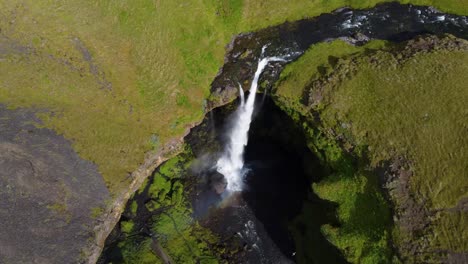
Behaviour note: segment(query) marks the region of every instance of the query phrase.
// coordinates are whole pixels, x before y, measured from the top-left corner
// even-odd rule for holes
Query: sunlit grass
[[[338,215],[341,225],[337,228],[326,224],[322,230],[335,245],[342,249],[346,257],[353,262],[383,263],[389,261],[388,240],[392,239],[397,244],[407,238],[406,231],[397,226],[394,232],[390,232],[391,221],[386,201],[381,194],[376,175],[368,171],[395,157],[404,157],[410,161],[413,174],[411,181],[412,195],[436,214],[429,219],[432,223],[424,232],[424,237],[433,249],[442,251],[463,252],[468,248],[463,239],[467,237],[466,220],[467,215],[459,209],[459,202],[468,195],[466,181],[466,162],[468,158],[466,134],[467,124],[466,103],[468,99],[466,73],[468,69],[468,53],[464,50],[452,51],[438,50],[427,53],[420,53],[404,62],[399,62],[400,57],[391,52],[373,50],[366,54],[366,47],[353,47],[340,41],[313,45],[299,60],[286,67],[277,86],[276,96],[286,110],[290,108],[303,112],[306,106],[298,104],[309,84],[319,78],[338,78],[344,71],[353,73],[339,81],[325,86],[321,105],[313,108],[319,112],[324,133],[344,133],[345,137],[358,147],[353,151],[359,156],[366,152],[365,161],[371,163],[354,172],[346,170],[346,166],[335,167],[336,172],[314,185],[314,190],[321,198],[338,203]],[[335,165],[346,164],[332,141],[323,139],[315,131],[309,139],[309,145],[328,164]],[[376,48],[383,47],[387,50],[399,49],[394,45],[376,42]]]
[[[375,162],[389,158],[394,152],[405,155],[414,162],[415,177],[411,179],[415,191],[423,195],[422,199],[430,199],[433,209],[454,207],[460,198],[468,194],[466,184],[459,182],[466,173],[465,161],[468,159],[466,131],[466,104],[468,97],[466,88],[468,65],[468,53],[463,51],[455,52],[440,51],[428,54],[419,54],[400,66],[388,52],[377,55],[384,63],[377,66],[363,62],[356,76],[342,84],[333,95],[324,117],[337,116],[338,119],[351,122],[353,134],[359,137],[370,145],[373,154],[371,158]]]
[[[97,163],[108,185],[114,190],[124,187],[129,179],[127,175],[134,170],[154,144],[150,143],[151,135],[157,135],[159,147],[175,136],[181,136],[189,123],[200,120],[204,111],[204,99],[208,96],[210,83],[223,61],[224,46],[232,35],[227,28],[234,30],[235,19],[223,22],[224,17],[217,14],[217,8],[222,8],[227,15],[231,15],[228,3],[221,6],[215,1],[192,1],[185,3],[140,0],[136,1],[101,1],[97,2],[69,1],[65,2],[41,1],[1,2],[2,31],[17,45],[32,47],[33,53],[10,56],[0,63],[2,84],[0,92],[2,102],[12,107],[31,107],[50,111],[41,115],[46,127],[52,127],[74,143],[74,147],[82,157]],[[92,55],[92,61],[100,71],[99,77],[91,74],[89,62],[85,61],[75,45],[74,38],[79,38]],[[102,88],[102,81],[112,83],[111,91]]]
[[[289,100],[300,101],[303,95],[303,89],[310,81],[318,78],[322,75],[329,73],[333,70],[334,64],[338,59],[346,56],[355,55],[371,50],[375,50],[383,48],[387,42],[379,40],[374,40],[362,46],[354,46],[340,40],[337,40],[332,42],[315,44],[308,49],[305,54],[292,64],[287,65],[280,75],[280,79],[277,85],[275,94]]]
[[[418,203],[423,203],[433,212],[438,212],[431,218],[432,224],[424,233],[431,246],[436,249],[463,252],[467,250],[467,244],[461,241],[468,235],[466,227],[466,213],[454,209],[463,198],[468,196],[466,161],[468,157],[466,133],[467,125],[466,103],[468,99],[468,94],[466,88],[468,64],[468,53],[464,51],[448,51],[441,50],[428,53],[420,53],[400,64],[393,54],[386,52],[379,52],[372,57],[380,63],[369,63],[369,59],[365,57],[359,60],[355,76],[345,80],[339,86],[334,88],[328,98],[327,105],[321,115],[322,121],[328,125],[336,125],[338,119],[340,124],[350,124],[351,134],[359,144],[365,144],[368,148],[369,158],[373,167],[396,156],[402,156],[410,160],[413,173],[411,179],[411,191]],[[325,198],[333,198],[332,192],[326,192]],[[347,209],[346,203],[337,201]]]
[[[289,20],[313,16],[350,4],[355,7],[368,7],[378,1],[291,1],[287,3],[275,1],[225,0],[156,1],[152,0],[42,1],[25,0],[21,1],[0,1],[0,32],[16,45],[29,47],[32,53],[10,56],[0,61],[2,85],[0,89],[1,102],[11,107],[31,107],[50,110],[41,115],[45,126],[52,128],[72,141],[80,156],[96,163],[113,193],[125,186],[129,179],[128,175],[144,160],[144,154],[156,146],[161,147],[171,139],[182,135],[188,124],[202,119],[205,98],[209,95],[209,86],[223,62],[224,48],[234,34],[244,31],[248,31]],[[466,1],[415,1],[415,3],[435,5],[443,10],[467,14]],[[76,45],[75,37],[79,39],[92,56],[91,63],[85,60]],[[103,82],[111,83],[112,91],[103,89]],[[95,77],[90,71],[93,67],[99,70]],[[157,144],[151,139],[157,136]]]

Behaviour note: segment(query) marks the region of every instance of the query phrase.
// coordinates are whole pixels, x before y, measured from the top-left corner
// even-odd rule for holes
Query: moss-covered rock
[[[115,240],[109,239],[108,247],[101,258],[101,262],[114,261],[128,263],[160,263],[169,259],[177,263],[218,263],[219,248],[215,245],[219,244],[218,238],[207,229],[200,226],[192,216],[192,211],[188,196],[190,194],[189,183],[193,180],[188,169],[193,157],[190,147],[186,146],[185,151],[161,165],[129,202],[124,214],[125,218],[120,221],[120,234]],[[120,252],[117,255],[111,252]]]
[[[312,187],[323,198],[337,203],[340,227],[324,226],[323,231],[332,243],[341,249],[349,261],[356,263],[380,263],[394,261],[436,263],[449,259],[463,259],[468,249],[463,241],[467,238],[466,211],[464,205],[467,195],[466,191],[464,161],[468,158],[466,137],[462,136],[467,126],[462,120],[466,120],[465,106],[467,99],[466,80],[468,45],[466,41],[449,36],[441,37],[429,36],[415,39],[400,45],[387,45],[383,51],[357,52],[336,60],[332,65],[328,60],[321,63],[330,70],[320,72],[315,62],[307,72],[307,54],[298,62],[299,68],[292,64],[280,82],[276,100],[297,122],[303,123],[305,133],[309,135],[309,147],[332,168],[332,173]],[[300,101],[281,90],[296,85],[301,92],[293,92],[302,95]],[[394,210],[391,217],[389,206]]]

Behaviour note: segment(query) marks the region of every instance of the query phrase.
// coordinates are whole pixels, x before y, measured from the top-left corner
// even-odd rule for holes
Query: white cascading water
[[[222,157],[217,162],[217,171],[225,176],[227,183],[227,190],[232,192],[237,191],[241,191],[243,186],[243,171],[244,161],[243,157],[244,149],[248,142],[248,133],[250,126],[254,109],[259,77],[269,62],[276,61],[286,61],[282,58],[278,57],[268,57],[260,60],[249,91],[250,92],[246,102],[244,100],[244,95],[241,85],[240,88],[240,95],[241,103],[238,109],[234,126],[230,132],[228,145],[226,150]]]

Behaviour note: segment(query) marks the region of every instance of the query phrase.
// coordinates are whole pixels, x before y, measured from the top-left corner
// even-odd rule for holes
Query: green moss
[[[147,215],[152,215],[152,220],[142,223],[150,228],[153,235],[166,253],[172,258],[175,263],[218,263],[219,254],[218,250],[219,246],[218,238],[207,229],[200,226],[192,217],[191,203],[186,199],[187,188],[184,184],[189,172],[189,167],[194,157],[189,147],[185,146],[183,152],[162,164],[154,174],[152,180],[148,181],[128,204],[131,211],[138,201],[145,201],[145,206],[136,213],[131,215],[132,221],[141,221],[138,214]],[[142,256],[152,259],[153,254],[149,246],[151,238],[144,236],[137,238],[130,236],[120,243],[119,247],[123,253],[125,263],[140,263]],[[123,225],[130,225],[123,220],[121,226],[123,233],[133,229],[133,225],[124,229]]]
[[[359,8],[369,7],[380,1],[337,0],[329,1],[295,1],[221,0],[192,0],[181,3],[174,1],[126,0],[115,1],[105,0],[96,2],[73,0],[62,2],[25,0],[27,1],[1,1],[0,6],[0,21],[3,34],[16,45],[32,48],[33,52],[7,54],[0,64],[0,102],[13,107],[26,107],[46,109],[50,112],[40,116],[46,126],[55,130],[74,142],[74,147],[81,156],[96,163],[113,194],[128,186],[127,174],[137,168],[147,151],[157,150],[171,139],[182,135],[188,123],[201,120],[204,109],[203,101],[209,96],[209,86],[223,62],[224,48],[234,34],[284,22],[318,15],[346,5]],[[406,0],[402,1],[436,6],[442,10],[467,15],[467,1]],[[159,139],[156,145],[153,138],[156,133]],[[87,50],[87,55],[82,54],[82,49]],[[22,19],[16,19],[19,13]]]
[[[53,203],[55,204],[47,205],[47,207],[48,209],[54,211],[59,214],[63,215],[68,214],[68,208],[66,204],[67,203]]]
[[[154,254],[151,249],[151,243],[152,243],[151,239],[147,239],[139,243],[134,243],[131,241],[120,242],[118,246],[120,247],[123,259],[123,263],[127,263],[129,264],[133,263],[152,264],[160,264],[164,263],[159,259],[159,257]]]
[[[149,189],[148,192],[149,197],[153,198],[160,202],[164,202],[165,198],[166,200],[166,195],[170,192],[171,188],[171,184],[170,180],[167,180],[163,175],[159,174],[155,174],[154,180]]]
[[[130,221],[123,221],[121,222],[120,223],[121,231],[124,233],[128,234],[131,233],[134,228],[134,222]]]
[[[130,210],[131,214],[135,216],[137,213],[138,208],[138,204],[135,200],[131,202],[130,206]]]
[[[174,158],[173,158],[164,163],[159,169],[159,174],[161,174],[169,178],[177,177],[181,177],[180,173],[181,173],[183,169],[184,168],[180,166],[180,162],[182,162],[181,158],[179,156]]]
[[[464,105],[468,98],[468,94],[465,90],[467,63],[466,41],[458,40],[463,44],[454,45],[452,36],[441,39],[420,39],[401,46],[386,46],[386,51],[355,53],[346,60],[340,60],[338,64],[324,72],[325,76],[317,75],[317,64],[310,62],[311,68],[309,78],[304,72],[308,65],[306,60],[297,62],[300,66],[291,65],[289,71],[283,77],[278,90],[277,100],[297,122],[303,123],[310,147],[334,172],[313,186],[314,191],[322,198],[337,203],[340,226],[324,225],[322,231],[332,243],[342,250],[349,261],[362,263],[385,263],[395,261],[387,241],[392,240],[397,246],[410,243],[417,244],[426,250],[414,258],[429,263],[440,263],[439,252],[465,252],[467,244],[463,240],[467,235],[466,214],[456,208],[468,193],[461,179],[466,176],[464,161],[468,158],[466,137],[462,136],[466,129]],[[412,176],[410,180],[410,195],[435,215],[422,221],[428,221],[429,225],[419,232],[416,238],[397,222],[395,229],[391,230],[391,216],[377,181],[376,168],[395,157],[403,157],[410,161]],[[297,84],[299,88],[323,89],[321,105],[311,106],[301,105],[297,100],[297,96],[286,91]],[[320,117],[320,123],[312,125],[302,120],[316,120],[307,112],[312,108]],[[437,43],[434,50],[419,52],[425,41]],[[305,207],[300,223],[304,224],[312,209]],[[308,237],[301,237],[301,232],[296,232],[297,241],[307,241]],[[397,207],[405,205],[405,201],[393,200]],[[311,259],[303,245],[303,259]],[[321,76],[328,81],[310,83]],[[356,158],[354,163],[347,152]],[[352,73],[343,77],[343,71]],[[308,52],[316,54],[312,47]]]
[[[152,211],[161,207],[161,206],[176,205],[180,204],[184,200],[183,196],[184,188],[183,182],[176,180],[184,176],[189,165],[192,157],[190,150],[186,149],[185,152],[167,161],[161,165],[153,176],[153,180],[148,189],[147,195],[154,200],[145,203],[148,210]]]
[[[177,181],[173,184],[172,191],[171,203],[177,205],[181,203],[183,199],[183,194],[184,188],[183,184],[179,181]]]
[[[161,208],[161,203],[153,200],[151,200],[145,203],[145,205],[146,209],[151,212],[152,211],[156,210],[157,209]]]

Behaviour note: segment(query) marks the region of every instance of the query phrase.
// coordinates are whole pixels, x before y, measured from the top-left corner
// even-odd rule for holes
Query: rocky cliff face
[[[317,153],[322,153],[325,163],[337,163],[339,167],[347,164],[340,159],[335,160],[336,153],[351,157],[356,163],[350,166],[367,172],[365,192],[351,191],[353,184],[344,171],[341,177],[329,176],[312,188],[323,198],[337,202],[344,213],[354,195],[363,196],[352,206],[356,210],[371,213],[361,218],[355,212],[350,216],[338,214],[343,228],[330,227],[323,229],[334,244],[352,248],[357,246],[340,238],[348,235],[346,229],[350,228],[373,234],[371,240],[378,236],[380,227],[386,229],[382,234],[383,241],[391,241],[386,247],[395,249],[393,253],[387,252],[389,262],[392,257],[406,263],[466,263],[468,249],[464,243],[460,243],[466,236],[466,195],[458,186],[463,186],[466,175],[461,162],[467,154],[462,133],[464,125],[458,122],[462,117],[462,102],[467,95],[460,90],[466,80],[461,73],[465,67],[468,41],[448,36],[442,37],[428,36],[417,38],[399,45],[389,46],[382,51],[370,51],[334,61],[328,73],[316,74],[318,69],[308,69],[310,75],[299,98],[288,97],[281,93],[288,81],[294,84],[296,80],[285,77],[277,87],[276,102],[300,123],[308,124],[305,128],[310,144]],[[370,192],[369,185],[386,197],[374,208],[370,200],[363,198]],[[349,261],[355,262],[357,255],[343,248]],[[391,211],[391,217],[386,213],[379,214],[379,209],[387,206]],[[451,101],[454,107],[441,104],[441,96]],[[379,81],[374,81],[372,72],[379,75]],[[444,136],[439,138],[438,133],[445,129]],[[443,153],[431,151],[435,148],[441,149]],[[369,259],[369,253],[358,256]],[[457,144],[445,143],[448,138]],[[374,216],[376,222],[366,222]],[[352,227],[353,223],[367,227]],[[338,187],[340,182],[347,186]],[[445,69],[439,73],[438,67]],[[327,144],[319,143],[325,139]],[[445,91],[450,95],[444,97]]]
[[[317,17],[291,22],[249,33],[240,34],[234,38],[227,47],[224,64],[212,83],[211,90],[211,106],[222,105],[233,100],[237,96],[239,84],[246,88],[250,86],[251,79],[259,59],[262,55],[262,47],[266,48],[265,56],[288,56],[288,61],[293,61],[298,58],[312,45],[339,39],[351,44],[360,46],[373,39],[386,40],[397,42],[406,41],[422,34],[439,34],[448,33],[463,38],[468,38],[467,18],[463,16],[457,16],[442,13],[431,7],[404,5],[396,3],[384,3],[370,9],[354,10],[347,8],[342,8],[328,14],[323,14]],[[269,87],[278,79],[279,75],[285,64],[280,62],[272,65],[262,74],[263,88]]]
[[[171,142],[159,152],[148,154],[143,164],[126,179],[130,187],[111,198],[95,165],[80,158],[70,142],[51,130],[42,127],[35,115],[41,110],[10,109],[0,107],[0,160],[2,167],[0,183],[1,187],[0,195],[1,201],[0,218],[5,225],[0,232],[0,262],[28,262],[32,259],[39,263],[61,263],[86,259],[91,263],[96,261],[107,237],[118,220],[129,198],[162,161],[178,151],[183,139],[179,138]],[[461,37],[466,37],[466,17],[457,17],[441,13],[433,9],[391,4],[381,6],[369,13],[373,19],[361,20],[360,11],[354,13],[348,9],[339,10],[333,14],[267,29],[258,33],[243,34],[236,38],[228,49],[225,65],[212,86],[213,96],[209,108],[224,104],[236,98],[238,83],[248,87],[253,68],[260,55],[262,45],[271,44],[267,50],[272,54],[293,54],[292,60],[314,43],[336,39],[343,39],[347,42],[360,45],[372,38],[380,38],[400,41],[409,39],[422,32],[439,33],[447,31]],[[83,58],[86,66],[76,70],[71,62],[75,57],[60,59],[42,54],[51,60],[45,60],[44,65],[17,58],[29,65],[39,65],[38,70],[53,61],[57,68],[70,67],[81,85],[83,76],[96,81],[98,89],[106,93],[113,88],[91,58],[91,54],[78,39],[72,39],[71,44]],[[277,98],[277,102],[293,115],[306,113],[313,106],[310,102],[323,98],[320,89],[309,89],[302,104],[288,105],[282,98]],[[8,59],[10,55],[39,55],[35,51],[25,46],[20,46],[2,37],[0,41],[0,52],[2,59]],[[411,176],[411,172],[399,169],[409,164],[407,159],[402,163],[391,161],[393,166],[384,168],[389,184]],[[461,199],[456,206],[431,209],[420,209],[422,218],[446,212],[456,212],[458,217],[467,210],[465,200]],[[263,89],[273,87],[284,64],[275,64],[263,75]],[[404,28],[398,21],[383,30],[375,30],[379,25],[376,21],[383,17],[403,15],[411,15],[403,20]],[[460,260],[466,257],[459,249],[450,251],[442,248],[443,254],[450,253],[448,259]],[[339,141],[343,151],[353,148],[353,140]],[[423,221],[417,224],[416,235],[427,222]],[[343,137],[332,132],[326,135],[339,140]],[[305,117],[309,122],[315,122],[318,115]],[[105,94],[101,96],[89,96],[93,98],[116,98]],[[427,23],[411,19],[416,16],[425,19]],[[131,115],[134,110],[132,105],[124,113]],[[123,150],[118,151],[120,157],[129,155]],[[330,85],[321,79],[317,86]],[[421,45],[434,46],[435,40]],[[107,199],[112,199],[111,205],[106,204]],[[406,185],[397,190],[406,190]],[[91,243],[90,238],[96,240]]]
[[[427,177],[416,170],[415,164],[421,162],[405,152],[398,152],[384,142],[377,146],[370,139],[360,136],[373,133],[379,126],[371,127],[359,134],[354,130],[360,127],[356,120],[350,120],[329,110],[342,105],[335,102],[335,91],[342,89],[342,85],[359,75],[362,70],[360,65],[370,63],[375,68],[381,67],[383,74],[387,66],[391,69],[405,68],[406,63],[433,56],[466,53],[466,41],[452,36],[424,36],[402,43],[381,45],[378,49],[358,48],[350,55],[326,60],[319,68],[332,67],[326,71],[307,67],[307,52],[305,56],[306,61],[298,61],[299,68],[293,62],[287,70],[287,76],[281,76],[276,84],[267,78],[279,78],[271,73],[264,78],[264,87],[273,87],[275,101],[295,122],[307,139],[307,146],[320,160],[325,172],[315,179],[309,191],[317,193],[322,202],[317,204],[317,199],[307,198],[300,214],[290,222],[297,250],[295,260],[300,263],[309,263],[322,260],[319,256],[321,252],[310,248],[318,242],[318,237],[325,236],[330,249],[339,249],[335,255],[329,254],[330,258],[343,254],[341,261],[357,262],[384,263],[392,261],[411,262],[442,262],[457,263],[466,259],[466,249],[458,241],[464,236],[455,231],[447,230],[444,221],[465,214],[464,199],[456,200],[456,207],[435,208],[429,197],[420,193],[415,180]],[[125,217],[117,227],[116,241],[125,241],[125,246],[117,250],[123,252],[125,258],[148,256],[154,257],[150,250],[134,246],[140,242],[131,240],[139,234],[150,240],[148,235],[138,233],[142,226],[157,226],[157,222],[138,223],[135,216],[147,210],[154,211],[154,216],[166,215],[157,207],[165,204],[154,197],[142,200],[140,196],[152,188],[167,188],[159,186],[157,180],[152,179],[148,186],[142,188],[134,201],[127,206]],[[252,251],[247,245],[243,250],[229,248],[212,237],[208,244],[212,254],[229,260]],[[194,150],[207,148],[214,139],[208,136],[212,124],[205,124],[193,131],[200,139],[190,141]],[[297,84],[295,78],[290,78],[295,71],[302,71],[306,79],[303,86],[288,85],[299,90],[300,98],[286,97],[283,92],[287,83]],[[429,74],[438,64],[453,67],[454,60],[443,61],[435,60],[430,63],[407,67],[413,70],[423,69]],[[214,230],[215,235],[223,234],[225,223],[222,217],[217,216],[212,219],[216,224],[204,226]],[[174,252],[174,240],[162,241],[173,258],[187,257],[186,253]],[[397,72],[386,82],[390,85],[408,75],[408,71]],[[156,173],[154,177],[183,177],[179,170],[173,175]],[[423,74],[417,74],[410,78],[438,81]],[[172,207],[174,192],[169,191],[166,197]],[[198,240],[199,234],[189,233],[186,238]],[[317,211],[327,215],[326,219],[317,220]],[[396,90],[395,96],[411,96],[403,91]],[[457,220],[451,225],[465,226],[464,220]],[[387,150],[390,155],[382,156],[378,148]],[[167,230],[158,228],[163,235],[172,234]],[[353,109],[345,113],[352,115],[361,110]],[[366,118],[372,119],[374,112],[366,113]],[[434,87],[420,84],[430,92]],[[410,111],[404,114],[409,118],[415,114]],[[366,88],[378,90],[378,86],[373,85]],[[326,203],[330,203],[330,208],[321,208]],[[454,245],[444,243],[440,236]],[[139,209],[133,209],[136,200]],[[420,148],[414,143],[411,149]],[[128,223],[135,223],[129,230]],[[199,129],[206,132],[196,134]],[[445,82],[449,87],[453,83]],[[162,236],[156,232],[155,237]]]

